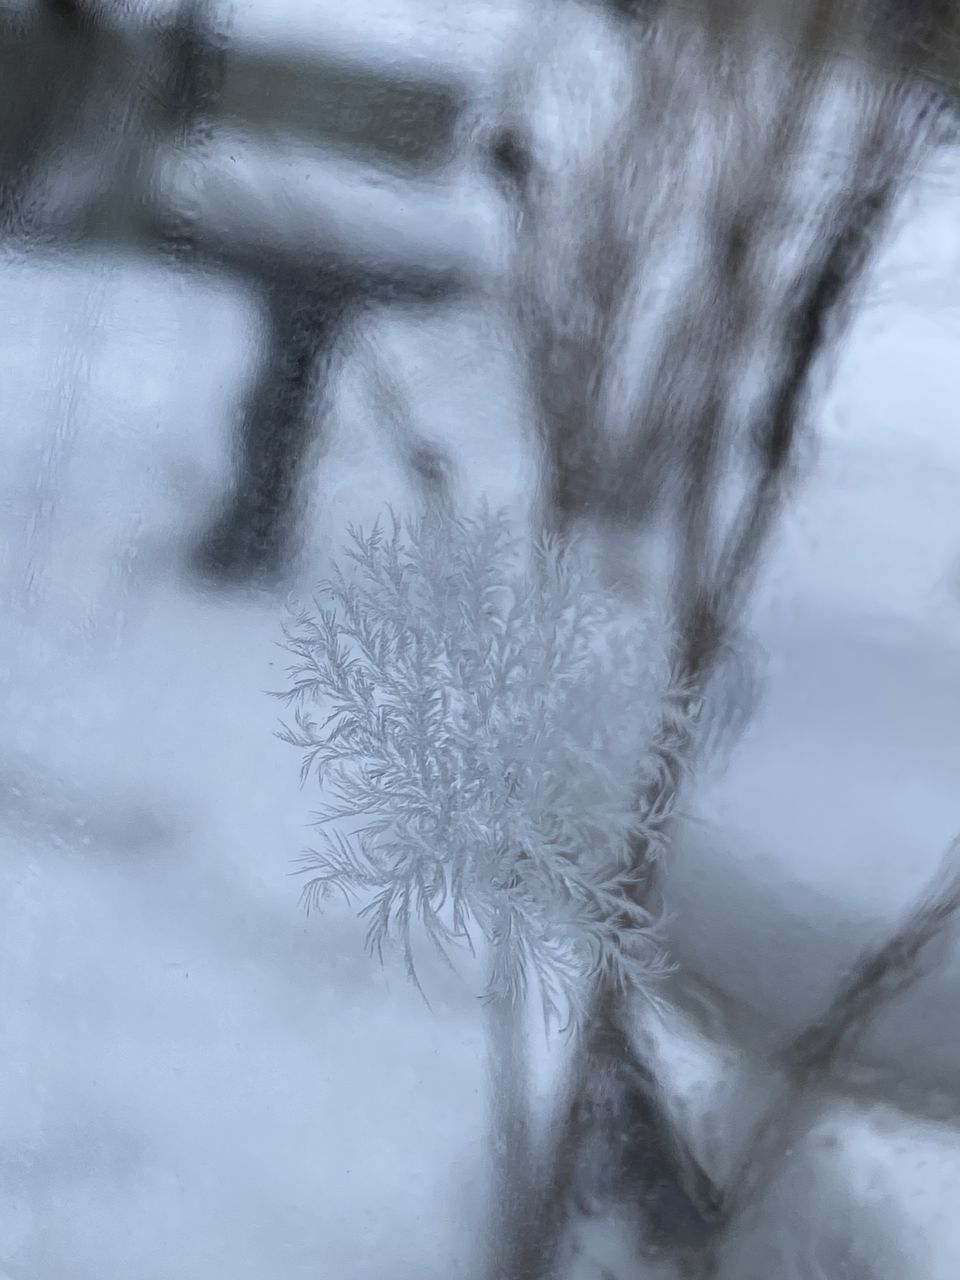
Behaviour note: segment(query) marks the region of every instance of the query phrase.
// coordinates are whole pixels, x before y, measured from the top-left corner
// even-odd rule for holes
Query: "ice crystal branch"
[[[664,965],[656,918],[633,888],[638,869],[631,853],[649,815],[636,809],[637,757],[656,769],[660,756],[650,738],[669,719],[663,709],[687,704],[673,687],[653,615],[627,617],[614,598],[591,585],[578,547],[547,540],[524,557],[505,517],[484,511],[474,519],[435,514],[405,525],[395,518],[367,534],[353,529],[345,561],[286,629],[286,645],[295,657],[284,698],[294,707],[294,720],[279,735],[303,752],[302,778],[317,777],[329,799],[315,821],[320,843],[303,860],[305,905],[313,910],[333,891],[364,900],[369,946],[379,954],[389,938],[400,942],[408,973],[416,981],[415,928],[420,928],[444,956],[482,936],[491,947],[489,995],[518,1001],[534,976],[548,1015],[576,1015],[590,980],[601,976],[619,986],[633,986]]]

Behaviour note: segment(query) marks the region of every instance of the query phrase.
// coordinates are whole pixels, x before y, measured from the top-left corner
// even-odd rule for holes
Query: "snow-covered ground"
[[[361,927],[347,913],[306,925],[290,875],[315,799],[297,789],[297,758],[271,736],[281,709],[264,691],[283,686],[279,601],[228,601],[191,594],[180,579],[176,555],[202,521],[225,470],[227,413],[243,371],[245,310],[235,298],[189,289],[134,264],[75,263],[57,270],[8,266],[3,283],[3,505],[4,521],[2,939],[4,986],[0,1257],[13,1277],[365,1276],[387,1264],[398,1275],[446,1277],[471,1256],[482,1123],[482,1030],[468,999],[442,977],[429,1011],[399,974],[384,975],[363,955]]]
[[[471,989],[441,968],[428,971],[429,1009],[392,964],[383,973],[362,951],[362,926],[343,908],[306,922],[290,875],[316,797],[297,788],[297,756],[272,736],[280,708],[265,692],[283,686],[282,600],[201,593],[183,575],[186,551],[229,478],[230,421],[256,351],[256,312],[245,297],[126,258],[23,260],[6,254],[0,282],[0,971],[0,1277],[4,1280],[183,1280],[472,1276],[483,1225],[485,1070],[481,1020]],[[905,907],[960,826],[960,502],[960,442],[954,429],[960,325],[960,166],[929,174],[875,277],[819,418],[819,442],[749,619],[766,659],[764,704],[727,770],[691,796],[691,831],[673,878],[677,954],[703,968],[773,1035],[815,1010],[860,945]],[[315,467],[299,590],[322,572],[347,523],[413,498],[370,400],[365,371],[372,352],[397,373],[419,431],[450,442],[464,498],[484,492],[524,510],[533,474],[508,353],[492,319],[466,307],[431,318],[378,317],[348,355],[333,425]],[[960,1191],[960,1146],[952,1131],[892,1110],[832,1102],[780,1194],[793,1208],[796,1235],[885,1227],[890,1275],[952,1280],[960,1270],[953,1206]],[[960,1078],[960,961],[949,961],[878,1034],[873,1056],[897,1076],[949,1093]],[[443,23],[461,23],[465,61],[507,43],[511,5],[369,4],[371,25],[431,58],[455,44]],[[706,1125],[749,1058],[693,1052],[665,1036],[683,1102]],[[791,1279],[779,1226],[760,1231],[730,1280]],[[832,1174],[851,1181],[856,1209],[809,1184]],[[362,41],[342,10],[321,6],[332,38]],[[237,18],[261,36],[265,10],[237,4]]]

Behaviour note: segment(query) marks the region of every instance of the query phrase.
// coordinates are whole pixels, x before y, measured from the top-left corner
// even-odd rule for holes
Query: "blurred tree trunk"
[[[693,724],[720,658],[735,644],[745,605],[795,474],[797,446],[808,415],[815,377],[839,339],[861,279],[942,105],[937,91],[908,69],[920,57],[919,22],[901,23],[866,6],[821,0],[783,7],[755,0],[717,0],[704,10],[678,3],[639,7],[584,56],[588,65],[556,87],[548,81],[573,54],[559,29],[527,67],[525,106],[497,142],[493,157],[516,209],[516,266],[512,299],[541,440],[543,518],[547,527],[565,534],[583,518],[657,530],[669,550],[665,572],[677,678],[688,690]],[[559,1112],[538,1190],[541,1200],[509,1274],[519,1280],[552,1277],[573,1201],[598,1197],[632,1217],[639,1246],[676,1257],[690,1276],[711,1265],[702,1246],[723,1219],[720,1194],[674,1131],[633,1031],[632,996],[600,982],[571,1066],[569,1093]],[[698,750],[697,734],[681,731],[665,751],[657,779],[638,793],[638,810],[657,815],[658,840],[637,844],[638,895],[651,908],[660,900],[662,852],[670,843],[678,793]]]

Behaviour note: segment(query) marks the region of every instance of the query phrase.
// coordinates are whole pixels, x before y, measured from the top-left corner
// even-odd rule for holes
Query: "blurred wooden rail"
[[[44,165],[59,145],[66,155],[73,140],[102,130],[102,150],[117,160],[108,187],[97,201],[101,215],[115,198],[123,204],[150,202],[153,192],[129,189],[151,171],[144,161],[154,151],[172,146],[188,147],[217,134],[245,135],[254,145],[280,137],[297,140],[316,151],[344,155],[394,177],[436,175],[456,148],[458,124],[471,92],[458,75],[413,59],[406,65],[394,56],[351,60],[319,49],[268,48],[242,44],[217,30],[203,0],[185,0],[179,11],[163,20],[110,22],[85,16],[81,0],[38,0],[24,13],[0,9],[0,212],[9,212],[11,189],[23,190],[28,173]],[[806,33],[812,49],[829,49],[872,62],[898,63],[951,91],[960,79],[960,2],[950,0],[836,0],[814,34]],[[701,20],[794,42],[802,38],[811,0],[663,0],[697,22]],[[641,14],[657,8],[648,0],[596,0],[620,14]],[[96,217],[72,234],[109,239],[112,231]],[[123,239],[119,219],[106,218]]]
[[[39,0],[23,15],[0,14],[0,226],[8,242],[49,251],[114,249],[157,256],[231,278],[259,300],[265,329],[262,362],[238,422],[235,488],[196,554],[203,576],[245,578],[275,571],[288,551],[303,460],[317,424],[316,399],[334,342],[368,303],[436,304],[463,291],[470,275],[456,246],[438,252],[431,236],[392,236],[380,250],[334,207],[344,194],[308,186],[286,191],[283,176],[269,175],[227,183],[227,203],[176,195],[160,162],[178,154],[223,179],[223,140],[229,138],[241,161],[268,153],[275,137],[300,141],[322,163],[324,155],[346,157],[374,178],[396,177],[400,189],[380,218],[414,219],[431,228],[431,196],[451,155],[467,91],[453,79],[424,73],[421,64],[358,62],[331,56],[245,47],[216,31],[201,0],[185,0],[176,14],[162,21],[112,20],[78,0]],[[336,239],[325,228],[336,221],[342,233]]]
[[[0,11],[0,175],[7,191],[60,146],[65,150],[79,137],[103,127],[103,144],[119,151],[118,134],[142,157],[152,148],[193,141],[224,128],[262,140],[282,135],[398,173],[421,174],[437,168],[449,157],[465,96],[463,87],[392,61],[389,67],[314,53],[278,52],[241,46],[221,36],[204,21],[197,6],[188,6],[163,24],[77,24],[41,10],[16,20]]]

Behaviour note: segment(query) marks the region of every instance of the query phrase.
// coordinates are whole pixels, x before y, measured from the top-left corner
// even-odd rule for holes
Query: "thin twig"
[[[715,287],[703,312],[702,299],[686,300],[660,362],[661,413],[666,421],[677,405],[672,389],[688,353],[708,366],[693,382],[698,398],[672,430],[683,432],[685,464],[677,531],[678,677],[697,699],[745,600],[785,494],[785,485],[814,370],[826,345],[836,334],[838,316],[863,272],[878,229],[899,190],[914,137],[902,142],[899,109],[891,114],[886,96],[857,156],[854,191],[830,211],[828,238],[815,242],[816,261],[806,263],[787,318],[787,345],[759,436],[758,473],[726,538],[720,536],[714,507],[724,440],[730,429],[728,405],[742,351],[758,308],[751,299],[758,284],[754,247],[782,202],[787,182],[787,159],[798,151],[823,70],[807,42],[798,50],[783,120],[772,132],[730,212],[720,219],[715,260]],[[539,1192],[539,1208],[519,1249],[513,1276],[548,1276],[552,1271],[586,1143],[622,1127],[637,1104],[637,1079],[651,1077],[626,1031],[630,1018],[629,999],[601,982],[594,991],[586,1029],[574,1049],[568,1096],[562,1107]],[[668,832],[682,775],[682,762],[692,754],[692,727],[666,752],[655,781],[638,799],[645,814],[660,814],[655,848],[647,836],[636,848],[637,865],[651,868],[641,892],[651,904],[658,892],[657,853]],[[586,443],[573,450],[562,441],[549,452],[553,495],[573,493],[592,477],[567,478],[562,470],[584,465]],[[678,1139],[665,1121],[656,1132],[648,1125],[643,1140],[657,1142],[673,1157],[675,1183],[691,1185]],[[546,432],[598,433],[582,405],[576,423],[545,422]],[[708,1180],[698,1171],[701,1216],[708,1220],[712,1206]],[[589,352],[591,361],[610,362],[608,343]],[[546,386],[556,371],[543,366],[536,377]],[[825,9],[815,4],[811,34]],[[595,370],[587,384],[596,389],[602,378]]]
[[[901,925],[877,947],[865,952],[820,1019],[797,1036],[784,1055],[788,1081],[757,1124],[728,1184],[722,1216],[722,1229],[711,1247],[711,1268],[715,1271],[721,1246],[757,1204],[764,1188],[776,1177],[817,1112],[821,1090],[838,1069],[842,1061],[849,1058],[877,1015],[922,979],[933,967],[931,954],[936,944],[943,944],[960,911],[960,836],[951,843],[939,870]]]
[[[530,1212],[534,1180],[529,1092],[530,1080],[523,1024],[523,1008],[505,995],[487,1000],[487,1043],[489,1056],[494,1198],[497,1212],[495,1236],[488,1242],[489,1280],[502,1280],[510,1259],[514,1258]]]

